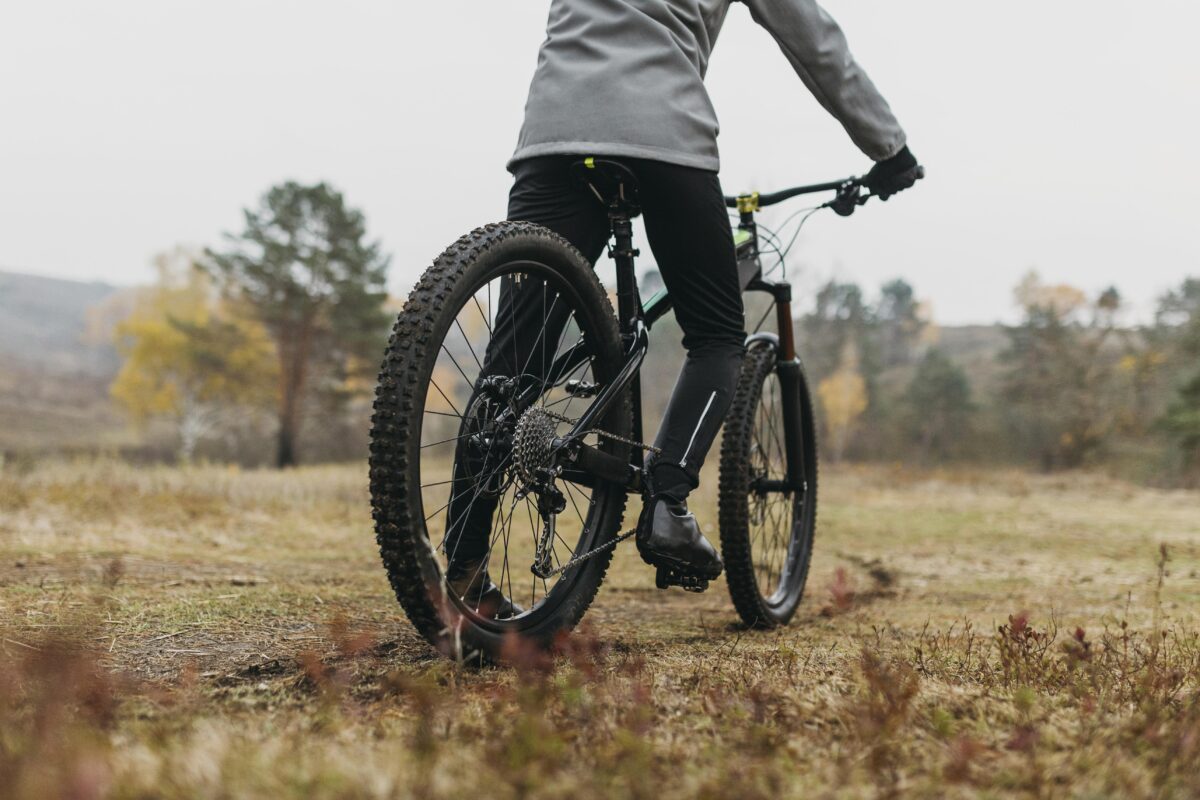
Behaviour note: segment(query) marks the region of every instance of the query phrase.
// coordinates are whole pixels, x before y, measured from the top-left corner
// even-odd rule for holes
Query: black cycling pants
[[[662,454],[646,462],[651,492],[681,500],[699,484],[699,471],[729,409],[744,353],[744,316],[731,228],[716,173],[646,160],[621,158],[639,179],[640,199],[650,243],[679,322],[687,355],[655,441]],[[594,265],[611,236],[607,211],[587,187],[570,175],[569,167],[582,156],[547,156],[518,162],[508,208],[508,219],[537,223],[563,236]],[[525,376],[544,381],[554,356],[558,334],[566,320],[564,310],[550,303],[540,281],[527,280],[519,287],[507,282],[501,288],[498,313],[481,372],[487,375]],[[485,556],[497,496],[478,489],[478,476],[489,471],[461,442],[456,457],[453,498],[448,507],[445,549],[452,561],[472,562]]]
[[[663,452],[651,465],[652,490],[681,498],[698,485],[699,471],[728,410],[741,365],[745,336],[744,316],[731,228],[717,173],[642,159],[620,158],[637,176],[648,239],[680,324],[687,356],[655,442]],[[568,239],[593,265],[602,254],[611,234],[606,210],[588,188],[569,173],[569,166],[583,156],[546,156],[517,162],[508,208],[508,218],[540,224]]]

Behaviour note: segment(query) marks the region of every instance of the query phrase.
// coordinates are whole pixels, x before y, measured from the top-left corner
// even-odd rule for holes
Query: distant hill
[[[56,375],[82,374],[94,377],[110,377],[119,366],[116,352],[108,342],[86,342],[84,338],[89,313],[119,290],[110,285],[97,282],[82,282],[0,271],[0,359],[18,363],[23,366]]]
[[[88,339],[89,316],[106,306],[120,291],[109,284],[56,279],[0,271],[0,459],[5,452],[73,452],[120,447],[134,442],[123,416],[114,408],[107,388],[119,367],[119,357],[104,333]]]

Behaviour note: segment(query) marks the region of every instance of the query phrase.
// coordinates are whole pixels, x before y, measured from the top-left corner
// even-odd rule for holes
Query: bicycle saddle
[[[589,157],[572,164],[570,168],[572,176],[586,184],[601,203],[612,212],[622,213],[632,218],[637,216],[641,210],[638,198],[639,182],[634,172],[627,165],[614,160]]]

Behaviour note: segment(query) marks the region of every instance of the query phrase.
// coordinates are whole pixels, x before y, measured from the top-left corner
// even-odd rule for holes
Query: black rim
[[[443,314],[443,329],[434,332],[438,346],[426,365],[427,387],[420,415],[420,514],[439,569],[444,576],[451,556],[479,546],[486,525],[487,571],[503,593],[526,610],[510,619],[494,619],[477,613],[451,591],[447,593],[459,612],[479,626],[497,632],[526,630],[539,624],[567,598],[584,569],[578,566],[550,578],[539,578],[529,570],[544,529],[537,507],[538,495],[518,471],[512,441],[516,424],[531,406],[544,411],[554,435],[564,435],[590,401],[566,392],[566,382],[574,379],[602,384],[616,373],[614,359],[592,354],[572,365],[559,358],[573,347],[602,338],[602,310],[587,307],[578,291],[556,271],[537,261],[516,261],[496,266],[454,293],[447,303],[454,315]],[[593,489],[561,479],[555,482],[565,501],[546,551],[551,568],[559,568],[574,555],[597,546],[608,487]],[[537,326],[520,325],[522,308],[543,321]],[[586,442],[609,449],[593,435]]]

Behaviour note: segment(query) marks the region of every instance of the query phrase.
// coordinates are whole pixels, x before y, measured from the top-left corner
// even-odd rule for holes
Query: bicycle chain
[[[662,449],[655,446],[643,443],[636,440],[608,432],[598,429],[593,429],[588,432],[605,438],[642,449],[658,455],[662,455]]]
[[[597,428],[594,428],[584,432],[584,435],[593,434],[603,437],[610,440],[625,444],[660,455],[662,452],[661,448]],[[568,417],[545,409],[540,410],[549,417],[560,422],[572,423],[575,421]]]
[[[619,544],[636,534],[636,528],[627,531],[619,535],[611,541],[596,547],[571,559],[566,563],[546,573],[545,578],[549,578],[554,577],[583,562],[592,558],[609,549],[615,548]]]

